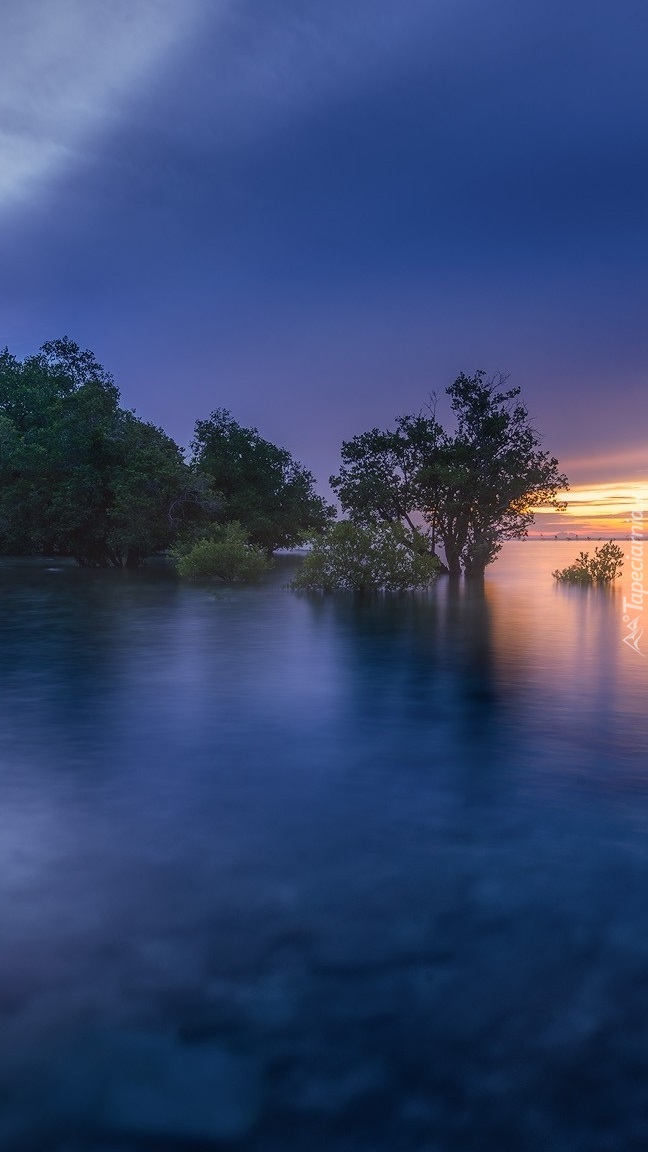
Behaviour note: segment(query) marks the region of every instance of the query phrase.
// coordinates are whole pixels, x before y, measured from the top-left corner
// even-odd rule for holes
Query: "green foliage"
[[[620,576],[624,558],[623,550],[612,541],[610,541],[600,548],[595,548],[594,553],[591,559],[588,552],[581,551],[573,564],[561,570],[557,570],[552,573],[553,577],[560,582],[579,585],[609,584]]]
[[[37,354],[20,362],[6,350],[0,354],[0,550],[5,552],[70,554],[83,566],[136,566],[147,556],[169,546],[182,525],[205,517],[210,506],[209,485],[185,464],[179,447],[161,430],[119,407],[119,394],[109,374],[98,364],[94,356],[66,338],[45,344]]]
[[[208,580],[219,579],[229,584],[254,583],[271,567],[271,561],[262,549],[250,543],[249,533],[236,521],[213,530],[210,536],[205,536],[194,542],[176,545],[172,552],[179,574],[183,577],[196,580]]]
[[[122,412],[119,423],[119,459],[107,477],[112,499],[108,514],[109,524],[106,540],[112,552],[139,560],[169,547],[181,530],[192,526],[197,531],[216,505],[203,478],[197,477],[185,463],[180,448],[161,429],[137,419],[131,412]]]
[[[430,552],[425,535],[396,522],[389,524],[359,525],[347,520],[342,520],[314,538],[312,551],[305,556],[302,566],[291,586],[296,590],[330,592],[345,590],[362,593],[384,591],[403,591],[428,587],[439,573],[441,567],[437,558]]]
[[[313,475],[295,461],[289,452],[262,438],[256,429],[242,428],[225,409],[217,409],[208,419],[197,422],[192,445],[193,463],[199,474],[207,476],[221,502],[219,522],[238,521],[249,531],[251,541],[269,553],[280,547],[289,548],[302,543],[314,532],[322,531],[336,513],[315,491]]]
[[[341,472],[330,479],[343,507],[355,521],[366,524],[401,521],[413,528],[415,520],[421,517],[427,525],[431,551],[442,543],[451,574],[482,575],[486,566],[494,560],[504,540],[525,536],[536,506],[564,507],[556,494],[567,486],[567,478],[558,471],[558,461],[541,450],[538,436],[530,424],[527,408],[517,400],[520,389],[502,390],[504,378],[485,379],[485,373],[479,371],[471,378],[462,373],[447,390],[457,426],[451,435],[439,424],[434,413],[399,417],[394,430],[374,429],[343,444]]]

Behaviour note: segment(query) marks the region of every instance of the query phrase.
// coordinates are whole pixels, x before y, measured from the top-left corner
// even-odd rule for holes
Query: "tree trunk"
[[[477,558],[466,563],[464,571],[466,578],[483,580],[485,575],[485,569],[488,562],[480,558]]]
[[[133,569],[139,567],[142,563],[144,558],[140,552],[133,548],[128,548],[125,564],[126,568]]]
[[[446,548],[447,571],[450,576],[454,578],[460,577],[461,573],[461,563],[460,554],[450,551]]]

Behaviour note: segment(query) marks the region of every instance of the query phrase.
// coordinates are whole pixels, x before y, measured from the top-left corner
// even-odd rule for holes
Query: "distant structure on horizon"
[[[559,542],[569,541],[573,542],[586,541],[597,542],[613,540],[631,541],[631,537],[630,533],[621,534],[617,532],[608,533],[598,535],[561,532],[563,533],[531,533],[523,539],[530,540],[538,540],[550,542],[561,541]]]

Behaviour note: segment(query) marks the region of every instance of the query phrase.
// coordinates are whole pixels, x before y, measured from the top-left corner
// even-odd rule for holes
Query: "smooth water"
[[[0,561],[2,690],[0,696],[0,1147],[8,1152],[228,1148],[249,1152],[613,1152],[648,1148],[648,659],[624,643],[623,594],[555,586],[551,569],[570,561],[581,545],[529,542],[508,545],[482,590],[440,583],[431,594],[376,602],[300,597],[284,589],[295,560],[284,559],[265,586],[233,592],[183,585],[162,565],[130,574],[85,572],[57,562]]]

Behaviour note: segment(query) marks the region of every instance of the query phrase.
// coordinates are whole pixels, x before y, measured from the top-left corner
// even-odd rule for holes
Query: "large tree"
[[[0,354],[0,548],[9,553],[52,553],[69,555],[85,566],[133,566],[172,543],[182,523],[203,514],[203,505],[208,502],[205,481],[195,477],[184,461],[180,449],[164,432],[119,406],[119,393],[111,377],[88,351],[83,351],[72,341],[65,338],[44,344],[38,353],[20,362],[6,350]]]
[[[208,419],[197,421],[192,445],[192,463],[198,473],[208,477],[221,503],[218,519],[221,523],[237,521],[248,531],[251,542],[270,553],[279,548],[288,548],[301,544],[313,533],[323,530],[335,515],[335,510],[316,493],[314,477],[285,450],[262,438],[257,429],[241,427],[224,408],[215,410]]]
[[[369,523],[398,520],[411,524],[427,523],[430,550],[442,543],[450,575],[480,576],[495,558],[504,540],[526,536],[536,506],[564,507],[557,494],[568,486],[567,478],[558,470],[558,461],[541,448],[540,439],[531,424],[526,406],[519,401],[520,388],[506,389],[506,379],[500,376],[489,379],[480,371],[471,376],[461,374],[447,390],[455,419],[454,429],[449,433],[438,423],[434,412],[398,418],[395,429],[384,432],[375,429],[342,444],[342,468],[330,481],[344,509],[357,521]]]

